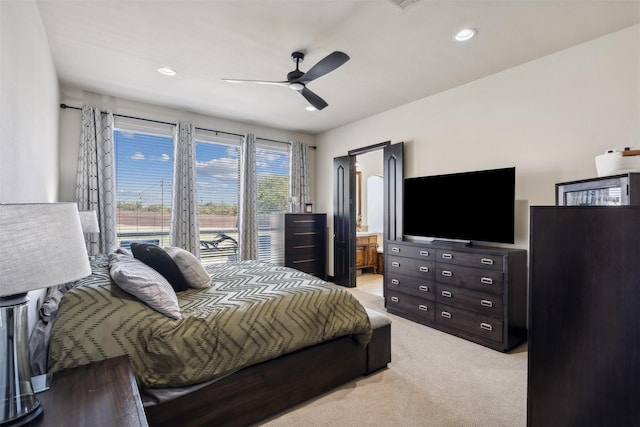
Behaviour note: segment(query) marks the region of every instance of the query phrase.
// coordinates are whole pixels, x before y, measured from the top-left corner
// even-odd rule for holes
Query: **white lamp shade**
[[[99,233],[99,226],[96,211],[80,211],[79,213],[82,229],[84,233]]]
[[[88,257],[76,203],[44,203],[40,204],[0,204],[0,298],[25,293],[29,291],[71,282],[87,276],[91,273]]]

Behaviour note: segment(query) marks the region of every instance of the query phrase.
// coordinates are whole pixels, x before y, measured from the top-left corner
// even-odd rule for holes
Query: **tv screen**
[[[515,172],[515,167],[507,168],[409,178],[404,179],[403,234],[407,237],[421,237],[468,241],[479,241],[503,243],[514,243]]]

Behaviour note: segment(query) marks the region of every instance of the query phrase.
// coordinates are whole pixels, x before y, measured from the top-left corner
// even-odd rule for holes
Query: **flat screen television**
[[[404,178],[403,233],[406,238],[424,238],[443,239],[468,242],[477,241],[504,243],[514,243],[515,175],[515,167],[409,178]]]

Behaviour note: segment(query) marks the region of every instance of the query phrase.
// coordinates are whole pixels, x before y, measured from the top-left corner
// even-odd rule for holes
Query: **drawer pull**
[[[493,284],[493,280],[491,278],[483,277],[482,277],[480,281],[484,284],[491,285]]]
[[[399,285],[400,281],[397,279],[391,279],[391,283],[395,285]]]
[[[391,250],[393,252],[399,253],[400,252],[400,248],[396,247],[392,247]]]
[[[442,311],[441,314],[442,317],[449,319],[452,317],[451,313],[444,311]]]
[[[481,328],[488,331],[492,331],[493,328],[492,325],[483,322],[483,323],[480,324],[480,328]]]
[[[429,292],[429,287],[425,285],[420,285],[419,288],[419,290],[425,292]]]
[[[392,302],[398,303],[399,302],[399,298],[394,296],[390,298]]]
[[[492,301],[486,300],[481,300],[480,304],[485,307],[493,307],[493,305]]]
[[[443,253],[442,256],[443,259],[449,259],[449,260],[453,259],[453,255],[448,253]]]
[[[447,270],[443,270],[441,274],[442,274],[442,276],[448,277],[452,277],[452,272]]]
[[[424,266],[420,266],[422,267],[419,267],[419,270],[422,272],[429,272],[429,268]]]
[[[428,311],[428,306],[421,304],[418,306],[419,310],[424,311]]]
[[[494,263],[495,262],[491,259],[486,258],[482,258],[481,261],[482,264],[489,265],[493,265]]]
[[[423,250],[422,249],[419,253],[420,256],[424,256],[428,257],[429,255],[429,251]]]
[[[395,261],[391,263],[392,267],[400,267],[400,263],[399,262],[395,262]]]
[[[452,296],[451,292],[447,291],[443,291],[441,292],[442,296],[449,298],[453,297]]]

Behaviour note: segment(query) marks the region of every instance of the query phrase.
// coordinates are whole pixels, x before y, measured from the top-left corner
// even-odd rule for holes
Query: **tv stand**
[[[466,246],[470,246],[469,247],[473,245],[472,241],[460,240],[435,239],[430,243],[434,244],[451,245]]]
[[[385,241],[384,291],[386,308],[389,312],[499,351],[508,351],[526,340],[526,328],[527,310],[526,306],[527,250],[478,246],[463,242],[439,241],[425,242]]]

